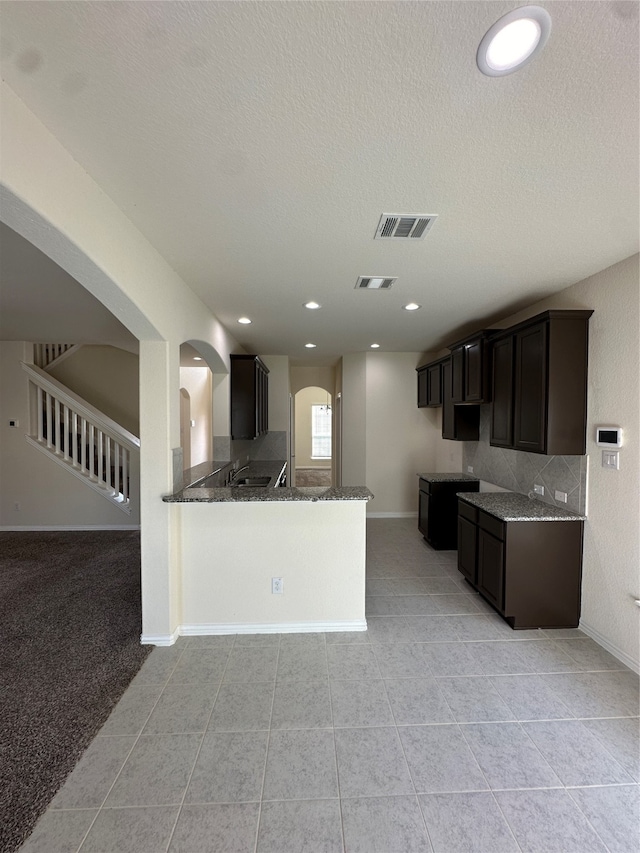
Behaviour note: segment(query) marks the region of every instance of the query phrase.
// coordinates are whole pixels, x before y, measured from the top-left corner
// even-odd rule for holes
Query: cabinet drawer
[[[478,509],[476,507],[472,506],[465,501],[459,498],[458,505],[458,514],[463,517],[475,523],[477,522],[478,513]]]
[[[419,478],[419,487],[420,491],[426,492],[428,495],[431,491],[431,483],[421,478]]]
[[[479,527],[503,542],[505,538],[505,523],[491,515],[483,511],[479,511],[478,520]]]

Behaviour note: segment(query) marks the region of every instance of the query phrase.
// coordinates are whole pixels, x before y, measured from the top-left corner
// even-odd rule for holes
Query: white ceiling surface
[[[551,38],[540,56],[519,72],[498,79],[482,76],[474,63],[478,43],[491,24],[519,2],[92,2],[1,2],[4,79],[249,351],[288,354],[294,363],[332,363],[341,353],[365,350],[373,340],[388,352],[432,350],[470,328],[498,319],[638,251],[639,205],[638,2],[543,2],[553,19]],[[372,240],[381,213],[436,213],[440,216],[424,242]],[[390,292],[357,292],[354,287],[358,275],[398,276]],[[321,312],[301,308],[311,298],[323,304]],[[410,314],[400,308],[411,300],[424,306]],[[245,313],[254,320],[248,328],[235,323]],[[307,340],[319,344],[313,352],[303,349]]]

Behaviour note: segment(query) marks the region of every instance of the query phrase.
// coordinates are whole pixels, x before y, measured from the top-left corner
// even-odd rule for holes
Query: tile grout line
[[[383,686],[394,724],[395,733],[401,749],[413,788],[413,796],[418,807],[424,828],[426,837],[430,846],[431,851],[435,850],[428,828],[425,816],[420,802],[415,780],[411,767],[407,757],[405,747],[400,734],[399,727],[394,709],[389,697],[386,682],[382,677]],[[429,669],[430,669],[428,662],[424,661]],[[374,657],[376,657],[376,664],[378,661],[374,651]]]
[[[273,717],[273,712],[275,704],[275,693],[278,680],[278,671],[282,646],[282,635],[279,636],[278,647],[273,682],[273,690],[267,735],[267,739],[262,777],[262,782],[258,805],[258,811],[255,834],[254,853],[257,853],[259,838],[260,827],[262,818],[262,810],[264,799],[264,792],[266,781],[266,772],[270,746]]]
[[[194,761],[185,786],[181,800],[178,806],[175,820],[167,841],[165,849],[165,853],[169,850],[179,821],[186,796],[204,741],[211,718],[213,714],[216,702],[231,655],[236,643],[237,635],[235,635],[228,652],[226,661],[216,690],[213,704],[203,731],[199,746],[195,756]]]
[[[337,751],[338,753],[335,727],[335,723],[333,705],[333,698],[332,681],[329,671],[328,650],[327,652],[327,668],[328,680],[329,698],[331,721],[331,730],[333,735],[334,749],[334,757],[336,772],[336,777],[338,797],[338,805],[340,817],[340,829],[341,833],[342,851],[346,850],[344,822],[344,816],[342,806],[342,795],[340,783],[340,776]]]
[[[135,738],[130,750],[127,755],[106,794],[97,810],[95,815],[83,837],[77,849],[76,853],[81,853],[82,848],[88,836],[101,813],[110,794],[117,782],[128,760],[139,741],[143,731],[156,706],[187,647],[186,643],[169,673],[156,700],[140,728],[140,730]]]

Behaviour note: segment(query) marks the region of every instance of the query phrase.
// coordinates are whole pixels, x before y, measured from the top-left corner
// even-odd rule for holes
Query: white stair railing
[[[29,377],[30,399],[30,432],[26,436],[28,441],[103,495],[126,512],[131,513],[132,489],[137,489],[139,466],[139,439],[67,388],[36,365],[21,363]]]
[[[67,343],[35,343],[33,346],[33,363],[44,370],[54,362],[59,362],[63,356],[67,357],[78,349],[80,345]]]

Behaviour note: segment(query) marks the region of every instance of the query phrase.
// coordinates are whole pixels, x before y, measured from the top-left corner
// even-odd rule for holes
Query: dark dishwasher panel
[[[458,527],[457,523],[458,505],[456,496],[457,492],[479,492],[479,481],[467,479],[455,480],[428,480],[421,477],[419,481],[419,513],[418,528],[427,542],[436,550],[455,550],[457,546]]]

